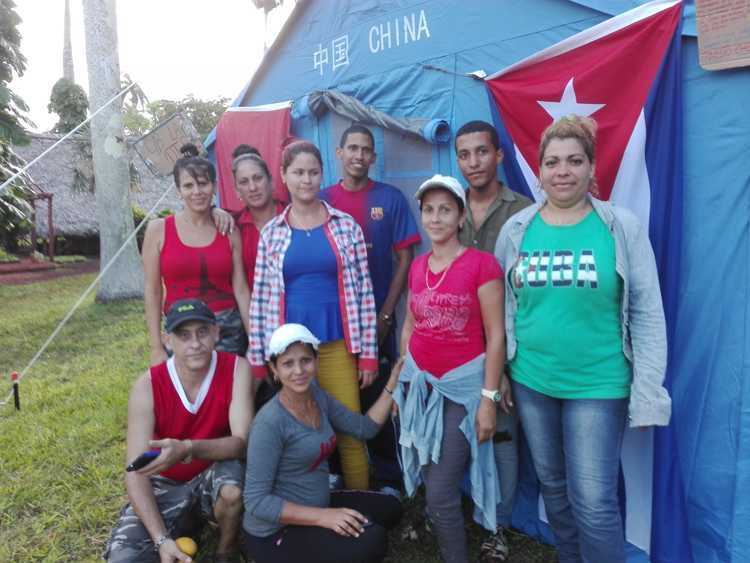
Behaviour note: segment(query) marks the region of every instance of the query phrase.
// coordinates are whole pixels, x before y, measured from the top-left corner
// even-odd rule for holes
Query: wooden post
[[[53,222],[53,194],[49,193],[46,198],[48,206],[48,253],[50,261],[54,262],[55,252],[55,234]]]
[[[32,209],[31,218],[31,246],[32,250],[31,257],[34,261],[34,253],[36,250],[37,228],[36,227],[36,211],[37,197],[35,196],[31,198]]]

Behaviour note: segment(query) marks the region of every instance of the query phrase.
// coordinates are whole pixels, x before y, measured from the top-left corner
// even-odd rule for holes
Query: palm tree
[[[99,113],[91,122],[91,136],[96,187],[95,191],[100,237],[100,255],[102,267],[106,265],[123,245],[134,228],[129,193],[130,176],[128,154],[124,139],[121,110],[122,101],[118,100]],[[94,110],[103,106],[120,91],[120,78],[116,23],[116,0],[83,0],[84,11],[90,107]],[[97,300],[104,301],[143,296],[143,274],[135,239],[131,239],[114,263],[101,279],[97,295]]]

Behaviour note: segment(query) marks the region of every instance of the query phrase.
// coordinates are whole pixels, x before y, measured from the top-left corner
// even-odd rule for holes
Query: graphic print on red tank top
[[[160,256],[160,269],[165,289],[164,312],[166,313],[174,302],[183,299],[201,299],[215,312],[236,308],[232,284],[233,265],[231,244],[229,238],[217,232],[212,242],[208,246],[196,247],[186,245],[180,240],[174,215],[164,219],[164,243]]]

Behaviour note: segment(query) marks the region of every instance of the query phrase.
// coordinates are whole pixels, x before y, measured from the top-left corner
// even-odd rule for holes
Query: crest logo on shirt
[[[372,220],[378,221],[383,219],[384,217],[384,211],[382,207],[372,207],[370,211],[370,215]]]

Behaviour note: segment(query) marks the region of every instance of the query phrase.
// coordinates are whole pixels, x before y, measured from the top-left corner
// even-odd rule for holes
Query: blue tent
[[[675,440],[656,440],[652,525],[650,529],[650,560],[659,563],[750,562],[750,438],[750,380],[749,249],[750,185],[750,68],[708,72],[699,67],[694,4],[689,0],[684,6],[682,31],[684,154],[684,213],[677,320],[671,353],[673,420],[670,434]],[[261,66],[232,105],[251,106],[293,100],[293,134],[316,142],[323,152],[326,184],[338,180],[338,165],[334,153],[339,134],[350,122],[333,112],[317,115],[308,110],[307,96],[314,91],[334,90],[397,119],[445,120],[453,132],[471,118],[491,121],[490,103],[483,82],[466,75],[481,70],[492,73],[623,11],[645,2],[638,0],[493,0],[311,0],[299,2]],[[440,142],[427,132],[425,141],[384,128],[375,128],[378,161],[372,175],[411,193],[424,178],[436,172],[460,176],[450,143]],[[525,498],[514,513],[514,524],[544,534],[543,526],[535,526],[528,513],[535,510],[535,499]],[[646,505],[644,514],[629,515],[629,526],[649,511]],[[634,549],[631,561],[648,559]]]

